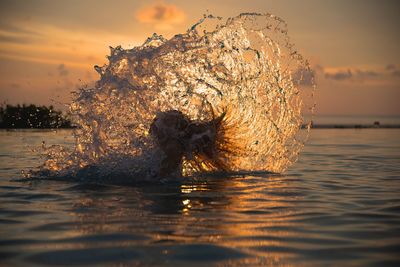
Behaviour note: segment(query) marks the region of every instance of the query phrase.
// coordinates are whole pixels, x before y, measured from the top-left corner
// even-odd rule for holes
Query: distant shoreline
[[[400,124],[384,124],[380,125],[376,124],[315,124],[310,128],[317,129],[398,129],[400,128]],[[303,128],[307,127],[303,124]]]
[[[310,128],[315,129],[400,129],[400,124],[384,124],[380,125],[366,124],[315,124]],[[32,127],[32,128],[23,127],[17,128],[19,127],[10,128],[0,127],[0,130],[10,131],[11,130],[56,130],[73,129],[77,127],[71,126],[67,127],[47,128],[36,128]],[[306,128],[308,126],[303,124],[302,128]]]
[[[382,125],[378,126],[372,125],[366,125],[354,124],[356,125],[350,124],[345,124],[341,125],[337,124],[323,124],[319,125],[313,125],[313,127],[311,128],[318,129],[399,129],[400,127],[400,125]]]

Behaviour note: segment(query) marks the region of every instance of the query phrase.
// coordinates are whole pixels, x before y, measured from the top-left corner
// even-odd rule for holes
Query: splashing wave
[[[183,155],[181,165],[183,175],[212,171],[254,171],[283,172],[295,161],[308,135],[310,123],[305,131],[299,131],[305,123],[302,114],[304,107],[300,90],[303,77],[311,72],[307,62],[294,48],[288,38],[286,24],[282,19],[270,14],[245,13],[224,21],[220,17],[206,16],[185,33],[176,35],[168,40],[155,34],[142,45],[131,49],[111,48],[108,65],[94,67],[101,76],[93,88],[85,88],[76,93],[70,109],[77,126],[74,132],[76,144],[72,151],[58,145],[47,149],[47,158],[40,168],[40,174],[56,176],[84,176],[89,173],[104,177],[112,173],[132,177],[158,177],[160,166],[166,154],[149,131],[156,117],[164,112],[179,111],[188,121],[197,125],[218,121],[214,126],[213,153],[208,154],[198,150],[187,150]],[[312,105],[306,108],[314,109]]]

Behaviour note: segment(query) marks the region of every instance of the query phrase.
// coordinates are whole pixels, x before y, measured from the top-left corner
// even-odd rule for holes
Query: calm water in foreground
[[[42,161],[29,150],[45,140],[49,143],[71,143],[70,131],[49,132],[31,131],[0,131],[0,265],[13,266],[73,265],[180,266],[266,266],[270,265],[335,266],[400,266],[400,129],[324,130],[312,130],[310,140],[299,160],[284,176],[259,175],[240,177],[211,177],[197,181],[185,180],[179,183],[120,186],[53,181],[16,182],[9,180],[21,177],[20,170],[37,166]]]

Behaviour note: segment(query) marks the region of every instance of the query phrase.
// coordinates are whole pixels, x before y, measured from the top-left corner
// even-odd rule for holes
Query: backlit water
[[[0,131],[0,265],[11,266],[79,265],[176,266],[277,266],[281,265],[326,266],[387,266],[400,264],[400,129],[317,129],[312,131],[311,137],[297,163],[283,176],[259,174],[238,177],[221,176],[193,179],[185,178],[182,182],[137,184],[130,186],[121,186],[49,180],[9,181],[21,177],[20,170],[38,166],[41,162],[36,153],[30,151],[45,140],[47,144],[71,144],[70,131]]]

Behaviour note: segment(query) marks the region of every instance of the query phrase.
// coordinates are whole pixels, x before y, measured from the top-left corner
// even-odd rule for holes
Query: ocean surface
[[[257,173],[239,176],[225,175],[185,179],[180,182],[145,184],[122,186],[76,182],[44,180],[21,180],[21,171],[36,167],[44,161],[33,151],[44,141],[48,144],[72,144],[71,131],[38,131],[32,130],[0,131],[0,266],[87,266],[91,265],[118,266],[365,266],[400,266],[400,129],[314,129],[297,163],[283,175],[271,175]]]
[[[381,116],[377,115],[373,116],[369,115],[362,116],[358,115],[351,116],[351,115],[324,115],[320,116],[314,116],[313,121],[315,125],[372,125],[376,122],[378,122],[382,125],[400,125],[400,116],[389,116],[385,115],[385,116],[381,115]],[[308,119],[310,118],[308,115]]]

